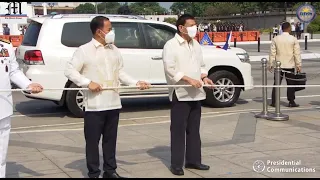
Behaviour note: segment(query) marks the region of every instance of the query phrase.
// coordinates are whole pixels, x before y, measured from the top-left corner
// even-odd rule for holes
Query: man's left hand
[[[150,83],[148,83],[144,81],[138,81],[136,85],[139,86],[140,91],[141,90],[149,89],[150,87]]]
[[[207,85],[213,85],[207,88],[211,89],[214,89],[214,85],[213,87],[214,84],[212,80],[206,77],[206,78],[203,79],[204,84]]]
[[[31,93],[36,93],[34,94],[39,93],[43,91],[43,87],[39,84],[37,83],[33,83],[31,84],[26,88],[29,89],[30,89]]]

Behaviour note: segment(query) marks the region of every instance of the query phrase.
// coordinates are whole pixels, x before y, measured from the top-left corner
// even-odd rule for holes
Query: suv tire
[[[84,117],[84,111],[80,108],[79,107],[77,103],[77,99],[76,98],[79,91],[74,90],[70,90],[66,92],[66,103],[67,107],[72,114],[76,117],[80,118]],[[78,86],[73,83],[68,87],[71,88],[79,88]],[[83,98],[82,101],[84,100]]]
[[[206,98],[204,101],[204,103],[212,107],[220,108],[233,106],[240,96],[241,88],[227,88],[223,89],[223,87],[217,87],[214,89],[204,88],[206,93]],[[228,71],[224,70],[220,70],[213,73],[208,76],[208,78],[212,80],[215,84],[219,85],[223,85],[223,80],[225,86],[229,81],[229,85],[240,85],[240,82],[238,78],[232,73]],[[226,97],[227,96],[225,95],[231,93],[229,92],[233,92],[230,98]],[[222,101],[222,97],[223,96],[225,97],[225,102]],[[218,99],[220,95],[221,97],[220,99]],[[215,95],[213,94],[216,93]]]

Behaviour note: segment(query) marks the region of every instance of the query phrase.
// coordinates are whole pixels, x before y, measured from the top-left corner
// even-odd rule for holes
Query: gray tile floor
[[[238,177],[245,177],[249,178],[258,177],[320,177],[320,110],[309,110],[289,113],[291,120],[284,122],[277,122],[254,118],[252,113],[220,117],[205,118],[202,122],[201,129],[203,163],[211,166],[210,171],[185,170],[185,177],[191,178],[196,177],[221,177],[225,178]],[[36,133],[23,133],[11,134],[7,162],[7,177],[32,177],[55,178],[72,177],[87,177],[83,132],[79,131],[46,132]],[[178,177],[171,174],[168,168],[170,164],[169,130],[170,124],[164,121],[163,123],[119,127],[117,153],[118,167],[117,171],[120,175],[128,177]],[[282,161],[301,161],[301,165],[293,166],[269,165],[267,161]],[[287,169],[315,169],[315,172],[269,172],[278,168]],[[259,173],[253,170],[253,163],[260,159],[265,165],[264,171]]]

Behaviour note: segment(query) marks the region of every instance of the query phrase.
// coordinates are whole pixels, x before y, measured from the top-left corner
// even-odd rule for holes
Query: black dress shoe
[[[185,175],[184,174],[184,172],[182,168],[176,168],[170,167],[170,172],[171,170],[172,174],[179,176]]]
[[[185,168],[191,169],[204,170],[209,170],[210,168],[210,166],[202,164],[187,164],[186,163]]]
[[[112,173],[111,174],[109,173],[105,173],[103,174],[103,178],[124,178],[126,177],[122,177],[116,172]]]
[[[299,104],[297,104],[294,102],[289,102],[288,108],[289,107],[299,107]]]
[[[275,107],[275,104],[271,103],[273,104],[270,104],[271,107]]]

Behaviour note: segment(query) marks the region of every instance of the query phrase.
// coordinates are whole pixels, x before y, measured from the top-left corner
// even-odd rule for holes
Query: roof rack
[[[46,17],[51,17],[52,19],[67,18],[77,18],[82,17],[87,18],[99,16],[103,16],[113,18],[120,18],[137,19],[146,20],[146,19],[140,16],[134,15],[126,15],[110,14],[53,14],[49,15],[46,15]]]

